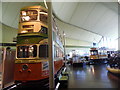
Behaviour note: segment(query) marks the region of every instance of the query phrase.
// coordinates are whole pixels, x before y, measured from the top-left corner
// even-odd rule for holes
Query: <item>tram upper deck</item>
[[[18,33],[20,34],[21,33],[28,33],[37,32],[41,32],[46,33],[47,31],[48,26],[47,25],[47,20],[48,16],[47,9],[43,7],[39,6],[29,6],[31,7],[26,7],[22,8],[20,14],[19,29]]]

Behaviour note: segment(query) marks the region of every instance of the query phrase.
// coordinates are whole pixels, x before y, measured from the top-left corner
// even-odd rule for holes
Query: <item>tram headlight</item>
[[[22,66],[22,70],[27,70],[28,68],[28,64],[27,66],[26,64]]]

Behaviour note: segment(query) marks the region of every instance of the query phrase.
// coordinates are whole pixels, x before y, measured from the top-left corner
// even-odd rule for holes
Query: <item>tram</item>
[[[95,48],[91,48],[90,53],[90,59],[93,60],[91,59],[95,60],[93,59],[99,59],[98,50]]]
[[[19,28],[17,39],[17,44],[15,66],[14,75],[14,79],[16,83],[20,82],[39,81],[44,79],[49,78],[49,69],[48,50],[48,24],[47,20],[48,16],[47,9],[43,7],[39,6],[28,6],[30,7],[25,7],[21,9],[20,13],[20,17]],[[53,19],[53,41],[54,59],[54,72],[55,76],[64,66],[64,63],[63,58],[64,52],[63,48],[62,39],[56,24],[54,18]]]
[[[90,51],[90,61],[94,63],[105,63],[107,59],[107,55],[105,54],[103,54],[100,52],[99,51],[97,48],[91,48]]]

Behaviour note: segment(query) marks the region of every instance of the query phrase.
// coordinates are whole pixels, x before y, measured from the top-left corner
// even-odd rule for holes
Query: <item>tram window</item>
[[[46,11],[42,10],[40,12],[40,21],[42,21],[42,22],[47,24],[47,19],[48,15]]]
[[[48,34],[48,29],[46,27],[42,26],[41,27],[40,33]]]
[[[40,45],[39,48],[39,57],[44,57],[44,58],[48,57],[48,45]]]
[[[36,57],[37,55],[37,46],[35,45],[31,46],[29,46],[29,57]]]
[[[96,51],[91,51],[91,55],[98,55],[98,52]]]
[[[37,20],[38,12],[35,10],[23,10],[25,11],[21,11],[21,21],[24,21],[22,22],[26,21]]]
[[[35,45],[32,45],[28,46],[18,46],[17,49],[17,57],[20,58],[30,58],[38,56],[37,55],[37,46]]]

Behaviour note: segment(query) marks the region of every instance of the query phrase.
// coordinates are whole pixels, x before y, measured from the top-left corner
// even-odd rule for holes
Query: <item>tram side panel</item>
[[[27,81],[32,81],[39,80],[43,79],[48,78],[48,67],[46,70],[46,68],[42,63],[42,62],[38,63],[35,63],[31,64],[33,63],[28,64],[28,63],[19,64],[15,64],[16,69],[15,70],[15,75],[14,79],[18,81],[24,81],[22,82]],[[22,70],[25,66],[26,64],[27,66],[25,67],[29,67],[28,68],[27,70]]]

